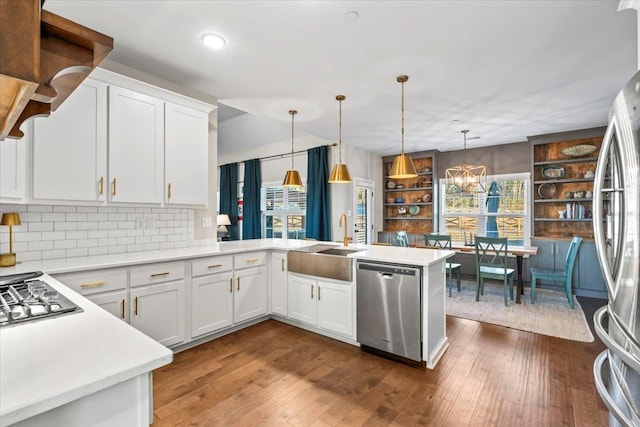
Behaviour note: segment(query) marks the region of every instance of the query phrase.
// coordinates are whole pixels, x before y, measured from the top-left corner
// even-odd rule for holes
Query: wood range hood
[[[23,134],[18,127],[27,119],[36,116],[47,116],[58,108],[71,93],[105,57],[113,48],[113,39],[109,37],[42,9],[42,0],[0,0],[0,141],[8,138],[21,138]]]

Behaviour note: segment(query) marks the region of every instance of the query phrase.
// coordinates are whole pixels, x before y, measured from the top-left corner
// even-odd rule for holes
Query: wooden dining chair
[[[425,234],[424,236],[426,248],[437,249],[446,249],[451,250],[451,235],[429,234]],[[448,284],[449,296],[452,296],[452,275],[454,271],[456,275],[457,290],[460,292],[461,288],[460,274],[461,264],[453,262],[447,262],[446,267],[449,277]]]
[[[536,284],[537,279],[550,280],[554,281],[564,282],[565,292],[571,309],[575,309],[572,292],[572,278],[574,265],[579,247],[583,239],[577,236],[574,236],[571,241],[567,253],[564,268],[561,270],[535,268],[535,267],[530,268],[531,274],[531,286],[530,299],[532,304],[535,302]]]
[[[397,246],[406,247],[410,246],[409,245],[408,236],[406,231],[397,231],[396,234],[396,240],[398,244]]]
[[[515,269],[507,268],[508,238],[497,238],[476,236],[475,241],[475,249],[477,270],[477,278],[476,301],[479,301],[479,296],[484,292],[484,279],[502,280],[504,285],[504,300],[505,306],[508,305],[508,297],[513,300],[513,280]]]

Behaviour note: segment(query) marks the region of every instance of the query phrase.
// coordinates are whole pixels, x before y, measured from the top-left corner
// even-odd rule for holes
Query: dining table
[[[515,256],[516,260],[517,284],[516,301],[515,299],[516,304],[521,304],[521,296],[524,292],[522,275],[523,263],[523,257],[526,255],[531,256],[537,254],[538,248],[534,246],[507,245],[507,251],[508,255]],[[470,253],[475,252],[475,246],[470,246],[462,242],[453,242],[452,240],[451,249],[457,252],[464,253]]]

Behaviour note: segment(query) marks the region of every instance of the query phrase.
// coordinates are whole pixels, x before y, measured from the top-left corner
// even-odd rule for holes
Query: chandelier
[[[468,165],[466,155],[466,143],[468,130],[462,130],[464,137],[464,155],[462,164],[446,169],[446,180],[447,192],[476,193],[480,193],[485,192],[486,180],[486,167],[482,165]]]

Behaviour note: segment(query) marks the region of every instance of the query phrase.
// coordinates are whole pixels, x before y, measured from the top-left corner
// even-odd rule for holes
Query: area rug
[[[581,342],[593,342],[594,338],[591,332],[583,311],[574,295],[575,310],[570,309],[568,302],[564,293],[541,289],[536,289],[536,300],[534,305],[530,303],[528,288],[522,296],[522,304],[517,304],[509,299],[509,305],[505,307],[503,294],[505,288],[485,282],[484,295],[480,295],[480,301],[475,302],[475,283],[462,281],[461,292],[457,292],[454,279],[452,297],[448,297],[447,289],[446,315],[504,326],[515,329]],[[514,294],[516,290],[514,285]]]

